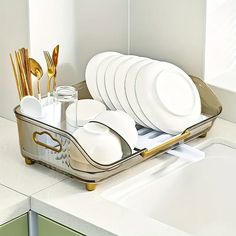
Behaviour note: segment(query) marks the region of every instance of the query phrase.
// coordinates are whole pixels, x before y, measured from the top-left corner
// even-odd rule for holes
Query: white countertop
[[[187,234],[162,223],[136,213],[109,201],[102,197],[102,193],[112,187],[126,180],[142,173],[155,166],[162,165],[166,158],[155,158],[143,163],[113,177],[108,181],[98,186],[96,190],[92,192],[88,192],[84,189],[84,185],[73,179],[67,177],[37,164],[30,166],[25,165],[24,161],[20,154],[18,140],[16,123],[0,118],[0,127],[1,131],[0,138],[0,157],[1,161],[0,170],[0,183],[6,187],[0,187],[0,201],[9,194],[9,198],[4,208],[0,207],[0,225],[26,212],[29,208],[34,211],[73,229],[88,235],[142,235],[183,236]],[[218,119],[206,138],[195,140],[191,145],[196,145],[205,141],[210,138],[222,137],[236,142],[236,124],[220,119]]]
[[[0,225],[17,217],[29,211],[30,207],[30,201],[28,197],[21,194],[4,186],[0,185]]]

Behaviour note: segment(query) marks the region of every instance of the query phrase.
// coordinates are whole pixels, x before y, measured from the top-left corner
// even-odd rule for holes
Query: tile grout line
[[[31,194],[30,197],[40,192],[52,187],[70,178],[71,177],[64,176],[66,177],[57,182],[51,185],[37,191]]]
[[[19,191],[14,189],[11,187],[7,186],[4,184],[0,183],[0,186],[2,186],[19,194],[23,196],[27,197],[27,201],[29,202],[29,207],[28,212],[32,211],[32,197],[34,197],[34,195],[38,193],[54,186],[68,179],[70,177],[66,177],[65,175],[65,178],[49,186],[44,188],[29,195],[23,193]]]
[[[9,189],[24,196],[32,198],[31,197],[31,196],[47,189],[56,185],[57,184],[62,182],[68,179],[70,177],[64,176],[66,177],[62,179],[57,182],[52,184],[52,185],[45,187],[35,192],[31,193],[28,195],[17,190],[13,188],[2,183],[0,183],[0,185]]]
[[[17,193],[26,197],[30,197],[29,196],[25,194],[20,192],[20,191],[13,189],[13,188],[1,183],[0,184],[0,185],[4,187]]]

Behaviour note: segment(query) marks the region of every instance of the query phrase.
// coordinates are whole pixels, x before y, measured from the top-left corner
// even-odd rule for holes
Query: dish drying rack
[[[20,147],[21,153],[25,160],[26,164],[31,165],[35,163],[38,163],[55,170],[63,173],[71,177],[75,177],[85,184],[87,190],[91,191],[95,189],[97,184],[105,180],[114,175],[151,158],[159,155],[170,149],[172,149],[183,143],[185,143],[198,137],[205,137],[207,133],[222,110],[222,106],[217,98],[210,88],[199,78],[191,76],[200,94],[202,110],[201,112],[205,118],[199,122],[189,127],[180,134],[171,137],[165,141],[150,149],[148,149],[144,146],[141,148],[136,148],[131,155],[122,157],[119,161],[106,165],[95,162],[85,151],[73,136],[73,135],[66,131],[52,126],[25,115],[20,110],[20,106],[17,106],[14,110],[17,120]],[[70,149],[71,145],[75,146],[78,151],[85,158],[83,163],[73,161],[70,157]],[[80,99],[91,97],[87,89],[85,81],[75,85],[79,92]]]

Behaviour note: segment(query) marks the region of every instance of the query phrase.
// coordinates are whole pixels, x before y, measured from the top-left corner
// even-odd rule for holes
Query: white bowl
[[[78,100],[77,103],[74,103],[69,106],[66,111],[66,119],[67,123],[73,127],[82,126],[89,122],[89,121],[93,119],[100,113],[105,111],[106,110],[106,106],[102,103],[98,101],[91,99],[80,99],[82,100]],[[76,109],[77,111],[77,116],[76,113]],[[77,124],[76,122],[77,119]],[[76,107],[77,105],[77,109]]]
[[[87,154],[97,163],[106,165],[111,164],[121,159],[123,155],[122,150],[120,139],[105,126],[97,123],[88,123],[83,127],[78,128],[73,134],[73,135]],[[84,164],[89,164],[81,153],[80,153],[75,145],[71,145],[70,150],[70,156],[72,160]]]
[[[115,52],[104,52],[96,55],[88,62],[85,73],[85,77],[87,86],[90,93],[93,98],[99,101],[102,101],[102,99],[100,95],[98,90],[96,81],[97,79],[97,70],[101,62],[107,58],[116,55],[120,55],[119,53]]]
[[[104,125],[108,127],[117,133],[125,142],[123,145],[128,145],[128,146],[132,151],[137,143],[138,135],[135,125],[135,121],[126,113],[122,111],[116,111],[106,111],[101,113],[94,119],[90,122],[97,122]]]
[[[199,119],[201,112],[201,103],[198,91],[195,85],[189,76],[183,71],[175,65],[165,62],[154,62],[143,67],[139,73],[136,80],[136,91],[138,102],[145,114],[154,125],[161,130],[167,133],[174,134],[178,134],[188,127],[196,123]],[[148,96],[143,96],[144,94],[148,94]]]

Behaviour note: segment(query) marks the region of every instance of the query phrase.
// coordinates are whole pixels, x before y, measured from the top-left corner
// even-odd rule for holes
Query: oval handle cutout
[[[35,131],[33,134],[33,139],[36,144],[48,149],[52,150],[53,151],[58,153],[62,151],[62,146],[60,142],[57,139],[53,138],[51,134],[45,131],[41,132],[39,132]],[[42,141],[46,139],[44,138],[42,138],[42,136],[46,137],[47,143],[46,143]],[[49,142],[50,144],[50,145],[48,144]],[[49,140],[48,138],[49,136]],[[41,137],[41,140],[40,138]]]

